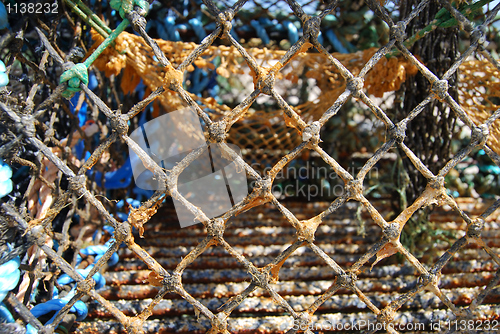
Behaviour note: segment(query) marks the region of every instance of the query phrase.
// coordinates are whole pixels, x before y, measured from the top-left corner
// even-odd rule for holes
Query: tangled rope
[[[101,53],[112,44],[119,35],[121,33],[127,28],[130,22],[124,17],[132,11],[134,5],[139,6],[142,10],[140,15],[146,15],[149,8],[149,3],[144,0],[112,0],[110,3],[111,7],[118,11],[123,20],[115,30],[107,36],[103,42],[83,63],[75,64],[60,76],[60,84],[63,84],[67,82],[67,87],[62,96],[68,99],[81,90],[80,84],[87,85],[89,81],[88,73],[88,69]]]
[[[36,305],[30,310],[32,315],[37,318],[52,314],[52,316],[45,322],[45,326],[51,324],[55,319],[57,314],[74,296],[76,292],[75,280],[66,274],[62,274],[57,280],[58,286],[74,285],[69,291],[62,294],[55,287],[50,300]],[[15,320],[9,310],[4,304],[3,301],[8,293],[18,285],[21,273],[19,269],[20,261],[20,257],[15,258],[1,265],[0,266],[0,321],[7,323],[14,324]],[[95,245],[89,246],[81,250],[77,257],[77,265],[81,264],[83,259],[80,254],[94,257],[94,261],[84,269],[78,269],[75,271],[84,278],[88,275],[100,258],[105,254],[115,241],[113,237],[103,245]],[[76,318],[68,323],[61,323],[58,328],[67,332],[71,329],[64,326],[71,327],[73,321],[83,321],[87,316],[88,312],[88,308],[85,302],[78,300],[71,307],[69,312],[75,314]],[[91,277],[95,280],[95,289],[100,289],[104,287],[106,283],[104,276],[98,272]],[[117,253],[113,253],[108,262],[109,267],[115,265],[119,259]],[[26,334],[36,334],[38,331],[30,323],[26,327]],[[106,225],[105,230],[112,235],[114,230],[110,227]],[[94,233],[94,239],[98,235]]]

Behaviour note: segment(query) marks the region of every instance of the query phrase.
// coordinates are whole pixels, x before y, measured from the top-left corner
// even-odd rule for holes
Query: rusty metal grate
[[[30,166],[33,172],[31,187],[40,181],[52,190],[53,202],[40,217],[31,217],[26,210],[27,204],[2,203],[2,220],[12,229],[16,229],[49,260],[54,273],[66,273],[76,282],[76,295],[58,312],[53,324],[43,326],[11,293],[6,300],[20,318],[42,332],[52,332],[77,301],[89,297],[98,303],[90,313],[113,318],[130,333],[166,331],[207,331],[211,333],[240,331],[297,332],[311,327],[319,331],[328,319],[336,323],[349,323],[362,317],[376,326],[366,332],[377,332],[376,324],[386,325],[388,333],[398,332],[391,325],[431,318],[422,312],[419,318],[407,310],[408,303],[423,311],[435,295],[445,307],[439,313],[444,321],[492,321],[499,317],[496,309],[482,303],[498,303],[498,293],[492,293],[500,280],[495,239],[495,224],[490,217],[500,204],[497,199],[479,212],[465,211],[447,191],[444,177],[476,148],[480,147],[500,167],[500,160],[494,149],[486,144],[490,128],[500,115],[499,109],[477,126],[464,109],[448,92],[448,80],[468,57],[475,53],[500,71],[499,63],[486,48],[485,32],[500,8],[497,4],[481,25],[475,26],[446,0],[439,2],[457,22],[461,30],[470,35],[470,45],[440,79],[427,69],[405,46],[405,28],[430,2],[422,0],[404,20],[395,23],[379,1],[367,1],[373,12],[390,27],[390,41],[372,55],[357,75],[353,74],[317,41],[321,20],[337,7],[337,1],[330,1],[318,16],[307,15],[296,0],[287,1],[291,9],[303,24],[304,35],[289,48],[276,65],[264,69],[230,34],[231,22],[247,1],[240,1],[223,10],[208,0],[204,4],[216,20],[216,28],[176,68],[145,30],[144,13],[138,6],[127,12],[126,16],[151,49],[165,74],[161,86],[140,102],[126,110],[114,110],[82,82],[69,82],[73,91],[81,89],[90,103],[108,119],[109,131],[89,158],[80,166],[75,165],[54,132],[55,105],[62,108],[61,96],[69,84],[54,85],[52,81],[33,83],[21,108],[12,102],[13,97],[1,97],[2,117],[10,122],[7,134],[11,141],[2,147],[2,154],[12,161]],[[195,150],[171,170],[161,168],[129,135],[129,124],[144,108],[167,90],[179,97],[196,112],[206,125],[208,141],[215,144],[238,164],[254,182],[250,194],[221,216],[212,219],[184,198],[177,188],[179,174],[204,151]],[[223,38],[236,48],[254,74],[254,92],[215,122],[197,103],[183,87],[184,71],[219,38]],[[284,156],[263,176],[226,144],[227,133],[259,95],[270,95],[281,108],[287,125],[302,138],[302,142]],[[338,98],[317,120],[307,123],[274,89],[277,73],[309,42],[339,71],[347,87]],[[167,189],[157,191],[138,208],[131,210],[128,220],[121,222],[111,213],[110,203],[86,175],[119,140],[123,142],[140,157],[144,164]],[[361,100],[386,127],[386,140],[354,176],[320,147],[320,129],[351,99]],[[405,144],[405,129],[419,114],[424,106],[436,99],[447,104],[471,132],[471,140],[437,172],[433,174]],[[427,98],[396,123],[364,93],[364,79],[372,68],[395,47],[429,82],[432,88]],[[290,162],[308,150],[314,151],[344,182],[343,193],[328,205],[296,214],[288,202],[281,202],[271,191],[276,176]],[[427,180],[427,186],[414,202],[389,222],[364,194],[363,184],[366,176],[390,149],[397,146]],[[431,204],[450,207],[465,223],[452,228],[463,231],[432,265],[426,266],[400,243],[400,235],[405,225],[416,211]],[[65,221],[62,234],[52,231],[52,222],[66,207],[83,213],[82,206],[114,228],[115,241],[84,279],[62,255],[71,245],[68,231],[71,221]],[[195,235],[188,249],[181,241],[178,247],[187,251],[172,250],[181,257],[178,262],[164,261],[154,248],[157,236],[161,236],[151,221],[145,235],[149,245],[137,240],[131,228],[141,229],[157,212],[159,204],[168,196],[180,200],[205,228],[178,231],[181,235]],[[114,302],[115,298],[125,298],[109,290],[97,291],[92,276],[103,269],[122,243],[127,251],[120,250],[122,258],[135,256],[138,277],[127,277],[126,272],[105,274],[115,284],[146,280],[158,289],[124,291],[131,296],[144,294],[151,298],[140,302]],[[342,234],[353,228],[350,216],[334,229],[335,213],[343,214],[352,209],[351,202],[358,202],[367,213],[370,236],[355,256],[342,256],[332,251],[338,243],[343,244]],[[226,258],[217,263],[232,275],[237,267],[239,273],[221,294],[225,299],[220,303],[217,289],[224,289],[224,284],[206,290],[215,297],[207,301],[193,284],[204,271],[195,272],[191,268],[204,268],[200,261],[205,256],[219,257],[222,253]],[[465,281],[478,288],[464,298],[452,283],[460,265],[457,255],[469,250],[470,244],[482,250],[480,268],[491,268],[488,274],[466,276]],[[255,227],[245,231],[255,231],[268,216],[273,219],[267,239],[257,234],[264,247],[250,252],[243,248],[237,232],[226,227],[232,222],[236,227],[247,224],[237,215],[248,210]],[[379,260],[396,253],[402,254],[407,264],[394,272],[398,277],[384,281],[377,273],[379,265],[373,266],[374,275],[367,274],[367,263],[375,257]],[[67,70],[67,64],[40,29],[39,37],[44,49],[41,64],[33,64],[24,57],[23,61],[43,76],[50,61]],[[168,327],[157,319],[156,308],[175,311],[180,315],[194,311],[200,322],[195,324],[178,316]],[[265,243],[282,230],[296,238],[291,244],[272,247]],[[310,261],[320,268],[317,272],[287,269],[297,261]],[[81,330],[109,331],[105,322],[81,324]],[[44,177],[42,158],[57,167],[53,179]],[[23,148],[31,147],[37,155],[32,161],[15,156]],[[273,316],[240,318],[235,315],[247,312],[273,312]],[[337,303],[347,303],[352,313],[339,315]],[[50,89],[50,97],[42,101],[34,99],[37,92]],[[206,271],[203,283],[225,279]],[[32,276],[42,275],[42,260],[31,269]],[[307,276],[322,280],[315,287],[305,283]],[[389,296],[377,296],[377,287],[395,292]],[[52,121],[47,124],[38,119],[50,114]],[[407,291],[402,292],[399,285],[408,279]],[[298,289],[298,295],[288,295],[288,289]],[[57,251],[53,249],[53,239],[60,245]],[[338,241],[327,240],[338,235]],[[250,237],[250,245],[258,241]],[[359,309],[370,310],[361,315]],[[475,332],[475,327],[463,331]],[[11,258],[18,254],[11,250]],[[324,308],[334,313],[323,313]]]
[[[265,266],[285,248],[293,242],[295,231],[272,205],[265,205],[236,217],[225,231],[225,239],[256,266]],[[210,308],[217,308],[246,288],[249,283],[245,268],[222,249],[212,248],[202,254],[183,274],[183,285],[188,292]],[[280,281],[270,285],[298,312],[304,304],[310,304],[330,286],[336,274],[309,249],[303,248],[288,258],[280,271]],[[134,315],[149,304],[161,288],[147,284],[149,271],[146,265],[132,254],[122,255],[120,264],[105,274],[108,285],[98,292],[127,315]],[[440,284],[441,291],[450,297],[457,306],[463,307],[496,275],[488,255],[473,245],[468,245],[443,269]],[[356,218],[356,204],[352,202],[334,215],[325,220],[323,227],[316,235],[315,243],[336,260],[341,267],[349,267],[370,248],[369,242],[377,242],[382,233],[377,226],[371,226],[368,238],[361,238],[351,224]],[[242,302],[229,319],[230,332],[283,333],[293,325],[293,318],[279,311],[269,294],[264,290],[258,289]],[[380,308],[385,307],[400,294],[410,289],[419,275],[413,266],[388,261],[362,271],[358,276],[357,286]],[[189,227],[188,231],[165,227],[164,220],[154,216],[148,223],[144,238],[140,243],[166,270],[174,270],[180,256],[184,254],[179,248],[192,249],[204,236],[204,229],[198,226]],[[152,316],[145,323],[148,332],[205,332],[209,324],[205,318],[195,316],[191,305],[175,294],[168,294],[153,311]],[[341,289],[321,306],[313,318],[315,323],[324,330],[336,325],[339,329],[354,321],[375,321],[375,315],[349,290]],[[414,323],[428,326],[442,316],[443,325],[447,313],[443,304],[437,302],[433,292],[426,291],[416,296],[414,300],[402,306],[397,317],[398,323],[404,318],[409,325],[404,332],[423,332],[411,327]],[[79,325],[78,329],[84,332],[94,333],[108,331],[125,332],[120,324],[102,305],[94,304],[89,311],[89,320]],[[430,218],[438,223],[435,228],[457,232],[465,227],[453,221],[460,220],[460,216],[450,217],[450,210],[435,210]],[[485,242],[495,249],[498,245],[498,235],[494,226],[498,215],[493,215],[485,225]],[[498,289],[493,289],[481,307],[481,313],[494,317],[499,299]],[[323,202],[314,207],[296,203],[290,203],[292,207],[302,209],[301,214],[308,216],[327,207],[329,203]],[[457,202],[463,210],[472,214],[479,213],[491,203],[484,203],[479,207],[474,207],[475,203],[461,199]],[[383,212],[389,211],[387,206],[377,201],[376,205]],[[441,244],[432,257],[448,248],[446,244]],[[163,217],[176,214],[163,208],[160,214]],[[262,221],[256,217],[261,214],[267,218]]]

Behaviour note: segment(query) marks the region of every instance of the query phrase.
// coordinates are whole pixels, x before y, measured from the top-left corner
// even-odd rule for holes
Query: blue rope
[[[326,31],[325,34],[327,38],[336,50],[341,53],[349,53],[348,49],[342,44],[333,30],[334,29],[330,29]]]
[[[44,303],[38,304],[31,309],[31,313],[37,318],[50,313],[54,312],[53,316],[45,325],[50,324],[53,322],[57,314],[69,301],[76,294],[76,284],[65,296],[60,298],[59,292],[55,287],[52,295],[52,299]],[[16,287],[20,276],[20,272],[18,268],[20,263],[19,257],[16,258],[0,266],[0,302],[4,298],[8,291]],[[111,238],[105,245],[99,245],[89,246],[80,251],[83,255],[91,255],[95,256],[94,263],[88,266],[84,269],[78,269],[75,271],[85,279],[93,268],[95,263],[101,258],[115,240]],[[82,321],[88,316],[88,307],[84,302],[79,300],[70,308],[70,312],[75,313],[77,321]],[[0,321],[9,322],[14,322],[14,319],[3,303],[0,303]],[[105,286],[106,280],[102,274],[97,273],[92,276],[96,283],[94,289],[100,289]],[[58,285],[66,285],[74,282],[74,279],[66,274],[62,274],[57,280]],[[118,263],[119,257],[115,252],[108,261],[109,266]],[[26,327],[26,334],[36,334],[37,330],[32,326],[28,324]],[[110,226],[104,226],[103,229],[113,235],[115,230]],[[78,255],[77,260],[77,264],[82,263],[82,257]]]
[[[95,257],[94,263],[96,263],[107,251],[110,247],[112,243],[108,241],[105,245],[99,245],[89,246],[79,252],[84,255],[91,255]],[[112,254],[112,255],[108,261],[108,265],[111,266],[115,265],[119,261],[119,257],[117,253],[116,252]],[[77,254],[77,263],[81,263],[81,256]]]
[[[200,42],[206,37],[206,32],[201,22],[198,18],[193,18],[188,21],[198,38]]]
[[[104,277],[99,273],[98,272],[92,276],[92,279],[96,282],[95,289],[99,289],[103,287],[104,287],[106,282]],[[75,282],[73,278],[66,274],[62,274],[57,280],[58,284],[61,285],[66,285]],[[86,278],[87,276],[90,272],[94,265],[93,264],[86,267],[88,268],[83,269],[79,269],[75,270],[83,277],[81,278]],[[55,295],[58,296],[58,291],[57,293],[55,289]]]
[[[270,39],[264,27],[256,20],[252,20],[250,23],[250,25],[254,28],[256,32],[258,37],[263,41],[261,42],[265,45],[267,45],[270,43]]]
[[[283,21],[282,25],[287,32],[288,34],[288,38],[289,42],[293,44],[297,42],[299,38],[298,30],[296,26],[290,21]]]
[[[68,303],[69,299],[68,300],[62,299],[53,299],[44,303],[36,305],[31,309],[31,313],[38,318],[42,316],[51,312],[55,311],[56,313],[46,324],[51,324],[55,318],[58,311],[64,307]],[[70,312],[77,314],[77,321],[84,320],[88,314],[88,310],[86,305],[83,301],[78,301],[70,308]]]
[[[164,23],[164,27],[165,27],[168,38],[166,39],[173,41],[181,41],[180,35],[175,26],[175,19],[172,17],[168,17],[163,21]]]

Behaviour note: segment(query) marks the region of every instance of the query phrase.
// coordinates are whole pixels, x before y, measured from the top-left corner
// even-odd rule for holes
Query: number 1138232
[[[53,3],[47,2],[44,3],[40,2],[32,3],[34,2],[27,2],[17,3],[12,4],[8,1],[5,5],[8,14],[58,14],[58,1],[51,2]]]

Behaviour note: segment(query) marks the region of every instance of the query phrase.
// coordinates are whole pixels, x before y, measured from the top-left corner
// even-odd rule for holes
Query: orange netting
[[[275,109],[262,110],[248,109],[245,115],[234,124],[229,133],[228,142],[236,144],[258,161],[267,157],[292,150],[302,142],[302,138],[286,127],[293,126],[277,105]],[[118,75],[123,70],[121,88],[125,94],[132,92],[142,79],[147,88],[147,94],[164,84],[164,79],[168,71],[157,64],[152,50],[142,37],[124,32],[116,39],[115,48],[107,48],[93,64],[107,75]],[[301,77],[314,79],[321,92],[316,99],[293,107],[305,122],[310,122],[319,118],[321,114],[331,106],[345,89],[345,81],[336,68],[323,54],[307,52],[309,46],[305,46],[276,75],[280,81],[284,80],[296,85]],[[478,125],[485,120],[499,107],[492,98],[500,95],[498,71],[490,62],[471,60],[460,65],[460,104]],[[368,94],[378,97],[383,97],[384,93],[396,91],[409,75],[414,75],[419,71],[407,60],[401,56],[393,56],[389,58],[383,57],[365,77],[364,86]],[[258,78],[245,63],[235,46],[211,46],[194,61],[196,67],[215,71],[219,75],[226,78],[236,75],[252,75],[254,86]],[[175,68],[198,46],[194,43],[174,42],[159,39],[155,41]],[[351,54],[332,53],[353,75],[358,75],[365,64],[379,48],[371,48]],[[285,54],[286,50],[273,50],[265,48],[251,48],[246,51],[270,70]],[[219,103],[212,97],[203,98],[191,93],[192,98],[205,110],[215,116],[215,121],[232,109],[229,105]],[[165,113],[185,107],[185,102],[174,92],[168,89],[158,99]],[[500,127],[497,123],[493,127],[494,135],[489,137],[489,146],[497,149]],[[95,42],[89,54],[105,39],[94,30],[92,36]],[[158,102],[155,103],[153,117],[160,115]],[[220,65],[216,68],[213,62],[215,57],[220,57]],[[194,71],[195,67],[191,65],[186,68],[188,72]]]
[[[496,110],[500,107],[500,73],[498,69],[487,60],[474,60],[463,63],[460,67],[459,90],[459,102],[468,115],[474,122],[477,125],[484,123],[492,114]],[[487,145],[498,154],[500,154],[500,122],[497,121],[492,123],[490,130],[490,136],[488,136]]]

